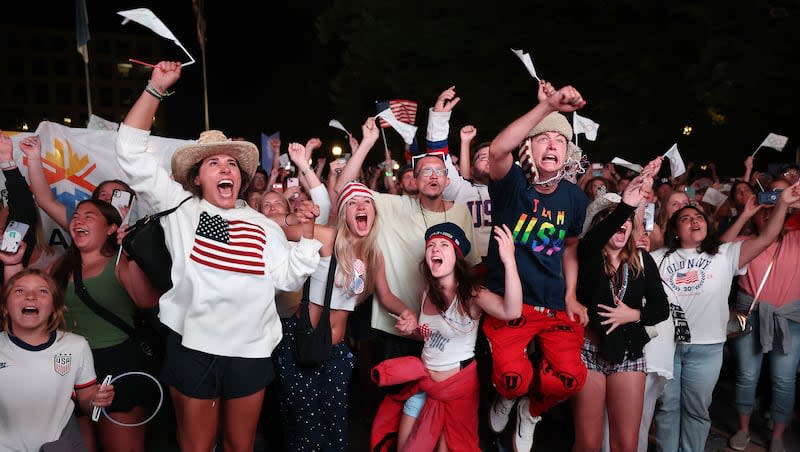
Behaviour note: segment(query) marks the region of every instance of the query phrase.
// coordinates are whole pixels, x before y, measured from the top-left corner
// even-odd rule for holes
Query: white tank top
[[[310,276],[311,280],[309,291],[309,298],[311,302],[320,306],[324,306],[326,285],[331,260],[331,256],[320,257],[319,264],[314,273]],[[345,288],[340,287],[333,283],[330,308],[339,310],[354,311],[358,295],[352,293]],[[341,267],[337,266],[335,280],[342,275],[339,274]]]
[[[458,368],[461,362],[473,358],[478,330],[478,320],[471,318],[467,315],[460,312],[456,297],[452,300],[445,314],[424,314],[424,307],[426,294],[423,294],[423,300],[419,320],[420,330],[424,339],[424,346],[422,352],[422,360],[428,369],[436,371],[444,371]]]

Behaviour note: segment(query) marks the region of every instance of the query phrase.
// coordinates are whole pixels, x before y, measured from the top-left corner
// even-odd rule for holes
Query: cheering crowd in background
[[[141,310],[158,311],[165,355],[156,375],[166,391],[181,450],[252,450],[259,431],[277,450],[348,450],[351,412],[372,420],[371,450],[493,450],[496,437],[506,438],[517,452],[536,447],[536,426],[556,404],[571,404],[575,434],[563,436],[563,450],[646,451],[652,431],[658,451],[703,451],[711,424],[708,408],[725,358],[734,360],[739,427],[728,443],[735,451],[747,448],[756,397],[770,401],[758,414],[772,419],[769,451],[784,451],[782,434],[794,415],[796,373],[800,359],[800,216],[800,168],[788,163],[776,174],[754,171],[754,157],[744,160],[743,176],[725,179],[689,165],[676,173],[674,155],[641,155],[643,166],[592,163],[575,143],[575,131],[566,117],[587,105],[578,89],[541,82],[528,112],[510,122],[492,141],[479,141],[480,125],[464,125],[451,134],[450,117],[459,100],[454,86],[444,90],[429,109],[425,146],[409,146],[409,161],[396,168],[387,149],[379,149],[381,122],[367,117],[359,140],[350,134],[350,159],[310,161],[320,139],[286,146],[292,169],[279,164],[282,142],[270,140],[274,166],[262,169],[256,145],[210,130],[174,151],[169,173],[147,149],[154,114],[181,76],[181,63],[160,62],[117,132],[116,157],[125,178],[100,183],[91,198],[71,207],[55,200],[41,165],[42,144],[35,134],[20,141],[19,152],[26,157],[27,179],[18,170],[11,139],[0,134],[0,160],[9,196],[1,218],[3,226],[29,225],[18,248],[3,248],[2,330],[0,348],[0,449],[37,451],[47,442],[72,450],[145,450],[151,409],[143,401],[152,387],[137,381],[98,384],[97,378],[146,369],[132,336],[108,320],[107,311],[131,327]],[[119,245],[133,223],[127,206],[111,205],[119,192],[131,193],[139,216],[178,207],[161,221],[172,265],[172,288],[160,291]],[[323,361],[310,364],[298,358],[298,324],[307,319],[313,327],[330,328],[330,343]],[[39,208],[70,233],[67,253],[57,253],[43,241]],[[731,311],[749,314],[750,333],[729,340],[726,329]],[[364,168],[368,152],[381,152],[386,160],[375,168]],[[769,389],[757,392],[763,362],[769,365]],[[96,407],[106,410],[96,423],[89,419]]]

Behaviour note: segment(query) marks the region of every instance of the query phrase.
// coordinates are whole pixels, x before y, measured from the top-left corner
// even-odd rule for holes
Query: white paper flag
[[[685,166],[682,158],[680,154],[676,143],[663,155],[669,160],[670,164],[671,174],[673,178],[678,177],[686,172]]]
[[[779,151],[782,151],[788,141],[788,137],[772,133],[769,133],[768,135],[759,147],[766,147],[774,149]]]
[[[710,204],[715,207],[719,207],[727,198],[727,196],[716,189],[712,187],[708,187],[705,192],[702,201]]]
[[[528,53],[521,50],[511,49],[514,54],[521,60],[525,67],[533,78],[540,80],[536,73],[535,69],[532,62],[531,58]]]
[[[415,135],[418,127],[398,121],[395,117],[389,107],[376,115],[377,117],[381,117],[389,123],[401,136],[406,144],[412,144]]]
[[[122,23],[123,25],[132,20],[152,30],[152,31],[165,38],[171,40],[183,50],[190,59],[190,61],[182,64],[182,66],[187,66],[194,63],[194,59],[170,30],[166,26],[153,12],[146,8],[138,8],[124,11],[120,11],[117,13],[125,18]]]
[[[329,121],[329,126],[336,128],[343,131],[348,135],[352,135],[338,120],[334,119],[333,119]]]
[[[289,168],[291,165],[290,160],[288,154],[280,154],[279,159],[279,163],[280,167],[285,168]]]
[[[614,157],[611,162],[612,163],[632,170],[640,173],[643,169],[641,165],[629,162],[629,161],[622,159],[618,157]]]
[[[587,139],[591,141],[595,141],[597,136],[597,132],[599,127],[599,124],[586,117],[581,116],[576,113],[578,112],[573,112],[573,129],[575,134],[584,133]]]

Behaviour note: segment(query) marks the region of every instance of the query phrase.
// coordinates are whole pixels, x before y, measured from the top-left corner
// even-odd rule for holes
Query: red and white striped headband
[[[357,196],[363,196],[375,200],[372,191],[368,187],[361,183],[353,181],[346,184],[343,188],[339,196],[337,204],[338,211],[340,214],[344,211],[344,207],[347,202]]]

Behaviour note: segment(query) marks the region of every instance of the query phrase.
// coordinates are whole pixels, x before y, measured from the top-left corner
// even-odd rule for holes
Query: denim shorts
[[[417,418],[426,402],[427,396],[425,392],[420,392],[407,399],[404,405],[403,410],[403,414],[407,415],[414,418]]]

